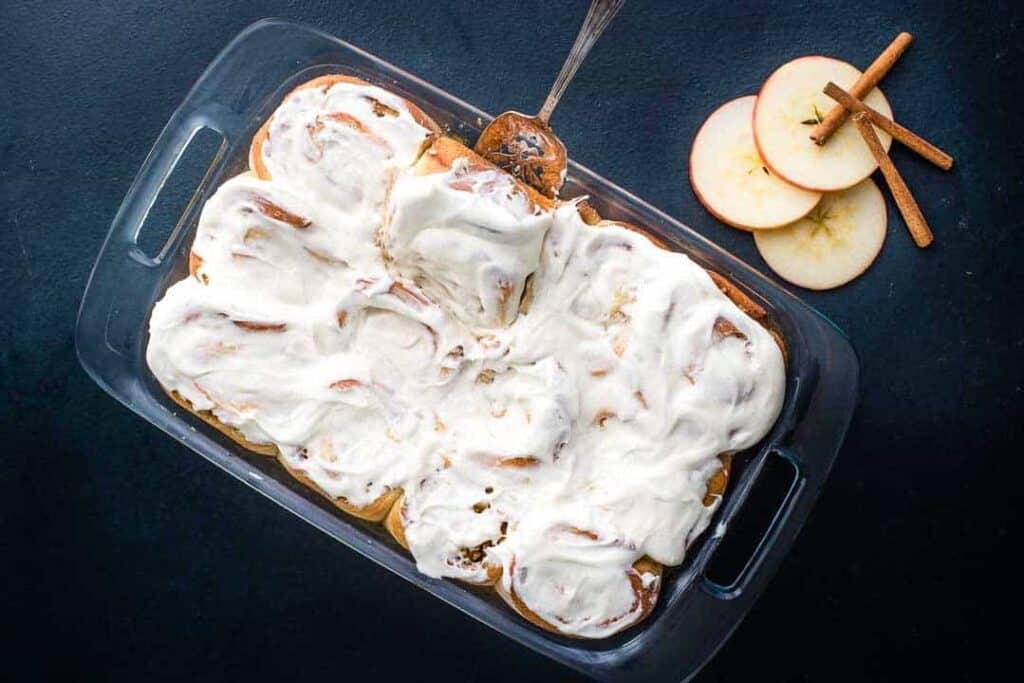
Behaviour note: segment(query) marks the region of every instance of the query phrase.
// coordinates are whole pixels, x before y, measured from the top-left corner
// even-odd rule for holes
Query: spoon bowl
[[[567,160],[566,148],[549,126],[550,117],[564,91],[593,45],[626,0],[593,0],[572,48],[539,113],[534,117],[511,111],[505,112],[493,120],[481,134],[473,150],[499,167],[504,169],[549,198],[556,198],[566,176]]]
[[[567,154],[565,146],[554,133],[549,125],[536,117],[510,111],[496,117],[481,134],[475,146],[475,151],[489,161],[511,173],[546,196],[554,199],[565,180],[567,161]]]

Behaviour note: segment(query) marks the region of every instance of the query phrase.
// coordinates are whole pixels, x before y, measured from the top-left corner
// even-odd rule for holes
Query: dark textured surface
[[[254,19],[272,15],[310,23],[363,47],[492,112],[538,107],[584,12],[583,3],[304,2],[22,3],[0,4],[0,202],[5,248],[0,251],[0,362],[2,614],[19,629],[2,643],[6,670],[125,680],[325,677],[421,680],[434,673],[471,681],[567,680],[573,674],[493,633],[342,547],[221,473],[114,402],[87,378],[74,356],[72,333],[76,308],[107,227],[150,145],[193,81],[230,38]],[[1019,569],[1003,556],[1019,526],[1018,452],[1022,434],[1024,323],[1020,301],[1024,186],[1018,106],[1024,99],[1020,8],[1011,2],[646,2],[631,0],[582,69],[554,119],[573,156],[762,268],[750,237],[720,225],[699,207],[688,187],[685,162],[691,138],[705,115],[726,99],[751,92],[781,62],[801,54],[828,53],[863,66],[901,29],[915,33],[916,43],[884,83],[897,117],[955,155],[957,169],[945,175],[898,148],[893,156],[930,220],[938,242],[928,252],[917,251],[894,213],[885,250],[868,274],[839,292],[803,295],[848,332],[862,357],[863,400],[822,501],[767,594],[702,676],[702,680],[990,679],[999,658],[1011,655],[1010,632],[994,628],[1009,611]]]

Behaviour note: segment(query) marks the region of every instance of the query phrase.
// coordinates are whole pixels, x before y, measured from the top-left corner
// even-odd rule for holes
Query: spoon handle
[[[593,0],[576,40],[537,117],[542,123],[547,124],[564,91],[593,46],[614,17],[624,4],[626,0]]]

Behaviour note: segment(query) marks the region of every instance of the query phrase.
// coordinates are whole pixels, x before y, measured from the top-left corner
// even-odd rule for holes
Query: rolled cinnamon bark
[[[835,100],[850,112],[864,112],[875,126],[887,132],[895,139],[925,159],[943,170],[950,170],[954,161],[951,156],[900,124],[888,118],[841,88],[833,82],[829,82],[824,89],[825,94]]]
[[[866,113],[858,112],[853,115],[853,121],[875,158],[884,176],[899,210],[916,245],[922,248],[929,246],[934,240],[933,235],[911,192],[882,146]]]
[[[877,85],[911,44],[914,36],[903,31],[893,41],[875,60],[854,84],[849,92],[856,98],[863,98]],[[836,105],[812,131],[810,137],[818,146],[823,145],[841,124],[845,122],[849,113],[844,107]]]

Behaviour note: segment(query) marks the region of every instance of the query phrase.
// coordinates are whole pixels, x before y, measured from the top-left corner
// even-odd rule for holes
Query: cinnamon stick
[[[882,146],[866,112],[855,112],[852,117],[854,123],[876,160],[888,185],[899,210],[916,245],[922,248],[929,246],[934,238],[928,225],[909,189]]]
[[[830,81],[824,89],[825,94],[835,100],[850,112],[864,112],[874,125],[890,134],[893,138],[930,162],[943,170],[950,170],[953,164],[953,158],[948,154],[903,126],[885,116]]]
[[[864,98],[882,79],[911,44],[914,36],[902,31],[892,42],[874,61],[849,90],[855,98]],[[810,137],[817,145],[823,145],[841,124],[846,121],[849,112],[842,106],[836,105],[812,131]]]

